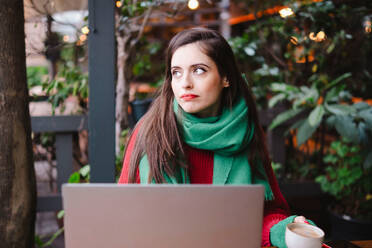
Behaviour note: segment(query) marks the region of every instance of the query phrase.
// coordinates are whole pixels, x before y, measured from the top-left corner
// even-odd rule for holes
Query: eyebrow
[[[196,64],[192,64],[190,67],[204,66],[208,68],[209,68],[211,67],[203,63],[198,63]],[[180,68],[182,67],[179,66],[175,66],[171,67],[171,69]]]

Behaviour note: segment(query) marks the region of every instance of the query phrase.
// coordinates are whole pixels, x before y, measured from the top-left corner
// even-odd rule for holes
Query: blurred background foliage
[[[269,129],[272,129],[294,118],[294,124],[288,129],[287,150],[289,155],[283,170],[283,178],[304,178],[312,179],[321,173],[325,173],[323,157],[333,139],[344,137],[361,147],[362,164],[366,170],[372,166],[372,154],[368,150],[372,143],[372,107],[366,103],[355,103],[372,98],[372,66],[369,62],[372,56],[371,15],[371,1],[301,1],[271,2],[271,8],[275,4],[287,6],[277,14],[271,15],[260,14],[267,6],[251,5],[256,18],[247,25],[236,28],[229,42],[235,53],[240,67],[247,77],[251,85],[260,109],[266,109],[280,106],[286,110],[275,118]]]
[[[316,80],[320,84],[327,85],[334,79],[347,72],[353,75],[345,81],[346,88],[352,95],[367,98],[372,98],[372,65],[368,62],[372,53],[372,48],[370,26],[372,4],[368,1],[333,1],[329,0],[320,2],[306,1],[288,1],[282,4],[288,6],[292,12],[282,14],[288,14],[283,18],[280,14],[263,16],[253,21],[245,28],[241,28],[234,35],[230,42],[236,54],[239,64],[251,83],[263,108],[267,107],[267,101],[260,99],[270,95],[269,85],[274,82],[282,82],[296,86],[311,86],[312,82]]]
[[[263,4],[245,4],[254,14],[255,19],[244,25],[238,24],[233,30],[233,36],[229,41],[237,58],[240,68],[245,74],[253,90],[259,109],[279,109],[280,114],[275,117],[267,131],[273,130],[281,125],[286,125],[286,161],[284,165],[274,164],[277,175],[282,181],[315,181],[319,183],[323,191],[333,197],[337,212],[351,216],[365,217],[371,219],[372,200],[372,185],[370,181],[372,174],[372,63],[372,37],[371,33],[372,1],[325,0],[323,1],[288,1],[282,2],[272,1],[271,5]],[[276,14],[264,14],[263,9],[279,5],[282,9]]]

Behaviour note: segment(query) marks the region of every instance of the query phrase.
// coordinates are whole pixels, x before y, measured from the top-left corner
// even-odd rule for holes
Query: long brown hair
[[[258,116],[254,99],[248,85],[242,77],[238,69],[232,49],[224,38],[216,31],[200,27],[184,30],[180,32],[172,38],[167,49],[166,56],[166,63],[165,80],[149,110],[139,122],[135,128],[140,128],[136,138],[134,148],[131,154],[129,174],[129,182],[133,184],[136,180],[136,173],[142,156],[146,153],[150,168],[149,182],[154,179],[156,183],[165,183],[164,172],[169,176],[174,176],[180,167],[187,168],[187,161],[185,158],[185,146],[178,130],[175,115],[173,109],[173,104],[174,95],[171,86],[172,75],[171,74],[171,60],[174,53],[179,47],[193,43],[197,43],[203,52],[213,60],[217,66],[221,78],[226,78],[230,86],[223,89],[221,106],[231,108],[237,99],[243,96],[248,107],[248,118],[255,124],[255,130],[253,139],[250,145],[249,154],[250,163],[254,172],[257,159],[261,160],[265,166],[270,166],[270,161],[265,141],[264,133],[259,123]]]

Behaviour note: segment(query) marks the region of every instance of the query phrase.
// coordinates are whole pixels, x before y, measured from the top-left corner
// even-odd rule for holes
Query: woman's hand
[[[295,223],[308,223],[308,222],[304,216],[297,216],[294,220]]]

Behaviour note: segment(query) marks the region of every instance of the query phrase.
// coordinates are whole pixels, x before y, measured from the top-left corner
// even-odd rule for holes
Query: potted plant
[[[328,153],[324,158],[325,168],[326,174],[317,176],[316,180],[321,186],[322,190],[331,196],[331,201],[329,207],[331,226],[331,233],[332,239],[340,239],[355,240],[372,239],[372,233],[372,168],[363,166],[364,161],[360,146],[354,144],[345,138],[340,140],[336,140],[331,143]]]
[[[161,53],[163,45],[160,41],[149,41],[143,36],[138,44],[137,51],[132,69],[131,88],[131,93],[129,97],[129,103],[130,107],[129,116],[129,127],[133,128],[138,121],[148,110],[153,100],[154,95],[158,87],[162,84],[163,80],[164,63],[158,63]]]
[[[372,200],[372,170],[372,107],[365,102],[353,103],[350,93],[344,90],[345,86],[341,80],[351,75],[345,74],[330,82],[327,86],[319,88],[315,84],[310,88],[305,86],[297,87],[284,84],[272,84],[272,90],[279,93],[270,100],[269,105],[282,98],[293,102],[291,108],[278,115],[272,123],[271,129],[297,115],[297,120],[290,128],[296,137],[297,145],[302,144],[313,137],[313,133],[320,132],[320,139],[312,139],[320,143],[320,151],[317,157],[321,158],[321,162],[316,163],[311,169],[313,176],[315,175],[315,181],[319,183],[323,192],[330,195],[332,200],[328,203],[331,217],[331,234],[334,239],[348,239],[352,240],[372,238],[371,226]],[[326,135],[328,139],[339,139],[331,143],[325,140]],[[302,164],[298,170],[305,168]]]

